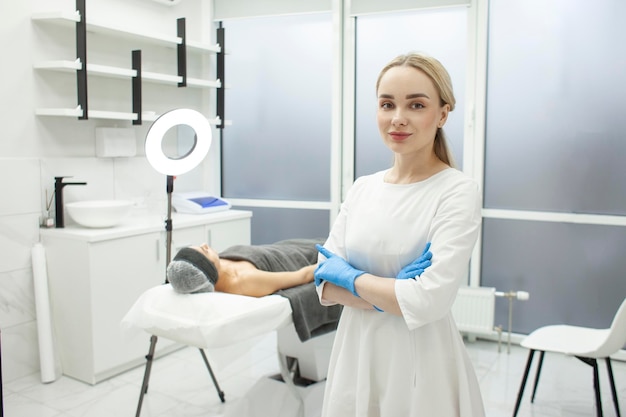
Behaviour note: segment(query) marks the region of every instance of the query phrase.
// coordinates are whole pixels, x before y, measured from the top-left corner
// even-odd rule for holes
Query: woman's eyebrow
[[[424,98],[430,99],[430,98],[427,94],[423,93],[412,93],[414,94],[409,94],[405,96],[405,99]],[[377,97],[381,98],[394,99],[394,96],[391,94],[381,94]]]
[[[427,94],[423,93],[413,93],[415,94],[410,94],[406,96],[406,99],[423,98],[425,98],[430,99],[430,98]]]

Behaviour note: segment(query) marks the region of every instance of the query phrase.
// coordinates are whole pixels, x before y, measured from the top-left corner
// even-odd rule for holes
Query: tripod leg
[[[209,372],[216,389],[219,397],[222,403],[226,402],[225,401],[225,395],[223,391],[221,389],[216,378],[204,351],[203,349],[199,348],[199,350],[201,354],[207,368]]]
[[[148,389],[148,385],[152,363],[153,361],[155,348],[157,340],[156,336],[152,335],[150,339],[150,343],[149,352],[146,356],[146,360],[147,360],[145,369],[144,376],[137,408],[136,413],[136,417],[139,417],[140,415],[144,395],[146,394]]]

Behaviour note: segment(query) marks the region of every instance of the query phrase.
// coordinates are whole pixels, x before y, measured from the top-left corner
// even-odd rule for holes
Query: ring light
[[[207,119],[200,113],[194,110],[188,109],[176,109],[163,114],[152,124],[147,134],[145,145],[145,151],[147,159],[154,169],[163,174],[170,176],[180,175],[189,171],[199,165],[205,157],[209,150],[212,139],[212,134],[210,125]],[[169,129],[178,125],[189,125],[195,132],[196,138],[195,143],[191,151],[186,155],[180,158],[174,159],[169,157],[163,152],[162,143],[166,133]]]

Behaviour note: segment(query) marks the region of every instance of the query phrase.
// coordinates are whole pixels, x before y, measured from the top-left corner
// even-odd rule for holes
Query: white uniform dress
[[[326,385],[322,417],[484,417],[483,403],[476,375],[451,313],[451,307],[460,285],[466,281],[470,257],[476,241],[481,221],[481,201],[477,183],[461,172],[450,167],[423,181],[411,184],[391,184],[383,182],[385,171],[357,179],[351,188],[325,245],[330,250],[345,259],[356,268],[383,277],[395,277],[401,268],[416,259],[422,252],[427,242],[431,242],[432,264],[418,279],[395,280],[395,291],[403,317],[376,311],[344,307],[335,338]],[[320,296],[325,283],[317,287]]]

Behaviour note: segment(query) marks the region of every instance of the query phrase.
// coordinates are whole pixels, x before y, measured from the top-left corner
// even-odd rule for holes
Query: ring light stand
[[[176,109],[161,115],[151,126],[147,134],[145,145],[146,158],[155,170],[167,176],[166,184],[167,200],[167,217],[165,221],[166,239],[166,270],[171,260],[172,232],[172,202],[173,184],[175,176],[185,173],[199,165],[208,153],[212,139],[211,127],[207,119],[199,112],[189,109]],[[166,131],[178,125],[189,125],[195,132],[196,139],[192,149],[185,155],[180,158],[170,158],[164,154],[162,144]],[[149,378],[157,340],[157,336],[151,334],[149,352],[145,357],[147,361],[136,414],[139,417],[144,396],[147,392]],[[224,395],[219,386],[203,350],[199,349],[201,353],[222,401],[224,403]],[[167,274],[165,274],[165,284],[168,283]]]
[[[209,150],[212,139],[211,129],[207,119],[197,111],[189,109],[177,109],[164,114],[155,121],[150,128],[147,135],[145,145],[146,158],[155,170],[167,176],[166,188],[167,198],[167,217],[165,222],[166,236],[166,268],[171,260],[172,226],[172,198],[174,177],[190,171],[202,162]],[[184,156],[176,159],[170,158],[163,152],[162,143],[166,133],[171,128],[178,125],[188,125],[196,132],[196,139],[192,149]],[[166,275],[165,283],[169,282]]]

